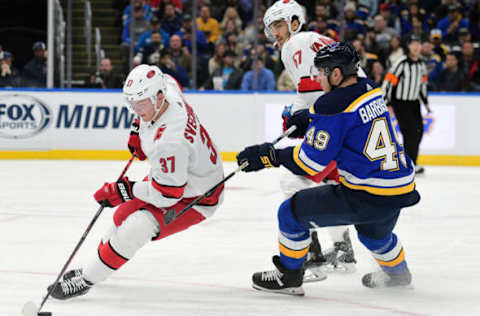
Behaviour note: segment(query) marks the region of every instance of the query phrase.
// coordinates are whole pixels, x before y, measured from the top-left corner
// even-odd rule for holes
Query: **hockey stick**
[[[245,161],[236,169],[205,193],[199,196],[180,211],[178,214],[174,215],[169,219],[165,219],[166,226],[172,222],[183,214],[188,210],[195,205],[201,200],[209,196],[215,192],[215,190],[232,177],[238,172],[242,170],[248,166],[248,161]],[[274,145],[284,138],[291,134],[296,128],[295,124],[288,129],[281,135],[275,139],[272,143]]]
[[[59,280],[62,276],[66,270],[79,249],[85,240],[88,234],[97,220],[101,214],[105,206],[101,205],[95,215],[92,219],[72,253],[54,282],[54,286],[48,291],[46,296],[43,299],[38,309],[35,304],[30,301],[25,304],[22,310],[23,316],[47,316],[52,314],[48,312],[40,312],[45,303],[55,289],[57,285]],[[117,181],[121,180],[129,168],[133,161],[136,156],[134,153],[125,167],[119,177]]]

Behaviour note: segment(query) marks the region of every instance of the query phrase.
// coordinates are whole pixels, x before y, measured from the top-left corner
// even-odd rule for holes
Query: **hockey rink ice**
[[[48,300],[43,310],[52,312],[54,316],[71,316],[242,315],[480,315],[480,232],[480,167],[439,167],[427,166],[425,175],[417,178],[417,188],[422,196],[421,202],[412,208],[404,209],[395,230],[405,247],[406,257],[413,276],[413,288],[403,289],[372,290],[361,286],[361,275],[378,268],[370,255],[358,241],[354,228],[350,230],[358,264],[354,274],[332,274],[323,282],[304,284],[305,297],[296,297],[259,292],[251,288],[251,273],[274,268],[270,258],[277,253],[277,209],[283,199],[278,183],[283,171],[277,169],[248,174],[240,173],[227,182],[224,202],[215,216],[186,231],[146,246],[129,262],[105,282],[94,286],[87,295],[67,301]],[[2,160],[0,166],[0,316],[20,316],[23,304],[31,299],[38,305],[48,286],[53,282],[98,209],[92,195],[106,181],[115,181],[127,161],[14,161]],[[105,209],[70,266],[78,267],[95,255],[100,237],[112,223],[113,209]],[[140,180],[147,173],[148,163],[135,161],[127,173],[132,180]],[[325,249],[331,245],[327,231],[321,230],[319,235]],[[235,169],[236,163],[225,163],[226,174]]]

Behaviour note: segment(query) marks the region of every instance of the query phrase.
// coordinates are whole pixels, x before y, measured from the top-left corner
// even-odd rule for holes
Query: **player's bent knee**
[[[281,232],[302,232],[306,230],[306,228],[299,224],[296,218],[292,209],[292,199],[286,199],[280,206],[278,212],[278,219]]]
[[[147,203],[139,199],[133,199],[133,200],[123,203],[117,208],[113,216],[113,219],[114,223],[117,227],[121,225],[129,216],[138,210],[144,207]]]
[[[149,211],[143,210],[138,210],[127,217],[118,228],[116,233],[110,241],[113,247],[122,255],[130,259],[140,247],[141,248],[160,232],[160,227],[156,219]]]

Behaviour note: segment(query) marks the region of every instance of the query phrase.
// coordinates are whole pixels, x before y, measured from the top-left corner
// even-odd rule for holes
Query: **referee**
[[[412,34],[407,40],[408,52],[407,56],[403,56],[394,63],[387,73],[382,87],[387,105],[392,108],[397,119],[403,137],[404,147],[407,154],[415,164],[415,173],[424,173],[424,168],[417,165],[417,161],[420,143],[423,135],[423,120],[420,110],[420,99],[426,107],[428,112],[431,112],[428,104],[427,87],[427,71],[426,64],[420,59],[421,45],[420,37]]]

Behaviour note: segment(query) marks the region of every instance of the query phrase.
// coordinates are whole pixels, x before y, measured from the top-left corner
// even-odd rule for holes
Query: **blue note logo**
[[[12,94],[0,95],[0,138],[19,139],[33,137],[47,128],[51,121],[51,111],[45,103],[37,98],[28,95]]]

